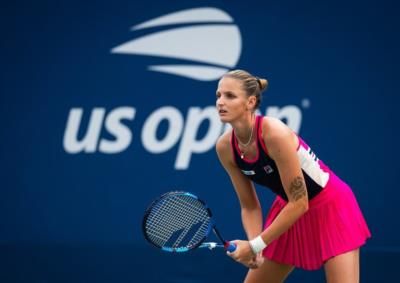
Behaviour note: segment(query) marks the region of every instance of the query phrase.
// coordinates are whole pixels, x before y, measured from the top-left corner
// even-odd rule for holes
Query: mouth
[[[219,115],[223,115],[227,113],[227,111],[223,109],[219,109],[219,112],[218,110]]]

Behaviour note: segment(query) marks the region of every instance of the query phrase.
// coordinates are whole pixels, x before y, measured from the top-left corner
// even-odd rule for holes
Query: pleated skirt
[[[333,174],[332,174],[326,187],[319,194],[309,201],[309,209],[290,229],[268,245],[263,252],[263,256],[278,263],[287,264],[306,270],[317,270],[329,259],[336,256],[358,248],[364,244],[371,234],[354,195],[349,186]],[[273,203],[266,219],[264,229],[268,227],[284,207],[287,202],[278,196]]]

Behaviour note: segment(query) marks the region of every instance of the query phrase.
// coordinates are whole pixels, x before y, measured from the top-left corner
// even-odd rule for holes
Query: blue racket
[[[209,248],[207,249],[222,248],[231,252],[237,249],[235,245],[225,240],[217,229],[213,221],[211,211],[207,206],[205,202],[201,200],[196,196],[187,192],[169,192],[161,196],[151,204],[145,213],[142,224],[142,229],[146,240],[155,246],[167,252],[185,252],[197,248]],[[204,242],[212,230],[215,234],[220,242]]]

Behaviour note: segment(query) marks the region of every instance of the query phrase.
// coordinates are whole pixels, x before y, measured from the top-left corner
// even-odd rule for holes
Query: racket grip
[[[224,246],[226,250],[230,252],[234,252],[236,250],[236,246],[235,244],[230,242],[226,242]]]

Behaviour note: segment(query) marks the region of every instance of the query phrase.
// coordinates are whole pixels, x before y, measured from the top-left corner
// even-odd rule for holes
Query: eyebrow
[[[217,90],[216,93],[217,94],[223,94],[221,93],[228,94],[235,95],[237,94],[231,91],[222,92]]]

